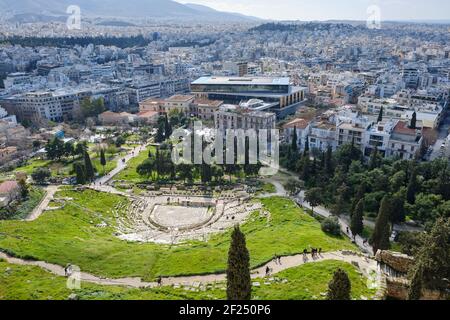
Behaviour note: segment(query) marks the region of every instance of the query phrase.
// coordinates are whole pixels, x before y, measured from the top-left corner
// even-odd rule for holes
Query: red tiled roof
[[[407,122],[401,121],[399,121],[395,127],[394,129],[394,133],[410,135],[416,135],[416,130],[408,127],[409,126]]]
[[[15,189],[19,188],[18,183],[15,181],[6,181],[0,184],[0,194],[6,194],[10,192],[15,190]]]

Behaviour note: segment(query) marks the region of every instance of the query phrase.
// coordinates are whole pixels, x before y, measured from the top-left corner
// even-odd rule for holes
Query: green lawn
[[[276,189],[274,185],[271,183],[265,183],[262,185],[261,192],[259,193],[266,194],[271,194],[276,193]]]
[[[163,299],[167,300],[226,299],[226,294],[222,287],[226,284],[219,284],[215,287],[208,288],[204,291],[193,292],[182,289],[175,289],[171,287],[164,287],[156,289],[134,289],[116,286],[104,286],[82,282],[80,290],[69,290],[66,285],[66,278],[55,276],[37,267],[29,266],[12,265],[0,260],[0,300],[60,300],[67,299],[71,293],[76,294],[80,300],[156,300]],[[367,288],[367,279],[361,275],[355,267],[348,263],[337,261],[324,261],[305,265],[283,271],[275,276],[280,281],[265,285],[263,278],[252,281],[260,283],[260,287],[253,287],[252,299],[265,300],[324,300],[328,284],[335,270],[339,268],[344,269],[349,275],[352,285],[352,299],[372,298],[376,290]],[[282,283],[282,279],[288,282]]]
[[[150,280],[160,275],[165,276],[205,274],[225,271],[231,231],[215,235],[207,242],[193,242],[176,246],[160,245],[148,243],[143,244],[125,242],[115,237],[115,219],[111,208],[128,200],[120,196],[88,190],[83,192],[61,191],[58,196],[73,198],[76,205],[68,204],[62,209],[45,213],[37,220],[32,222],[8,221],[0,221],[0,249],[24,258],[32,258],[62,265],[70,263],[80,266],[82,270],[101,276],[115,277],[134,276]],[[271,214],[270,222],[256,213],[251,218],[242,228],[246,235],[251,258],[251,266],[256,267],[272,259],[275,254],[290,255],[299,253],[310,246],[320,247],[325,251],[332,251],[344,249],[357,249],[348,240],[329,236],[322,232],[318,222],[303,212],[291,201],[283,198],[271,198],[261,200]],[[95,227],[102,222],[108,222],[108,228]]]
[[[156,154],[156,147],[150,145],[147,149],[139,153],[139,155],[132,159],[127,163],[127,167],[116,176],[113,179],[118,180],[126,181],[134,183],[139,183],[145,181],[145,178],[141,177],[136,171],[137,167],[145,160],[148,158],[148,154],[151,149],[152,154]]]
[[[356,300],[365,299],[373,299],[376,289],[367,288],[367,279],[352,265],[348,263],[340,261],[329,261],[311,263],[294,268],[288,269],[275,275],[279,279],[287,279],[288,283],[273,283],[269,285],[264,284],[261,280],[261,287],[254,288],[253,297],[257,299],[266,300],[322,300],[326,299],[326,294],[329,282],[332,278],[335,271],[339,268],[343,269],[348,273],[352,286],[352,299]]]
[[[42,167],[48,167],[52,173],[52,177],[57,177],[64,178],[69,177],[73,175],[73,164],[74,162],[72,158],[64,159],[60,161],[56,161],[39,159],[35,158],[28,161],[28,164],[24,166],[16,168],[13,172],[23,172],[27,174],[27,175],[31,175],[35,169]],[[113,156],[107,156],[107,164],[105,167],[105,173],[108,173],[116,168],[117,164],[117,159]],[[100,159],[95,152],[90,152],[91,159],[94,166],[100,174],[103,174],[103,169],[100,163]],[[74,160],[79,162],[79,159]]]

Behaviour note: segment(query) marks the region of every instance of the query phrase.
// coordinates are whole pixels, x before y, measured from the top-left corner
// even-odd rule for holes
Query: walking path
[[[314,259],[310,255],[304,256],[303,254],[281,257],[279,262],[274,260],[252,271],[252,279],[265,278],[267,267],[271,270],[270,277],[284,270],[300,266],[309,263],[313,263],[330,260],[336,260],[350,263],[359,269],[363,275],[375,281],[375,286],[380,290],[382,286],[381,283],[383,276],[381,271],[378,267],[376,261],[365,256],[353,252],[345,251],[336,251],[338,252],[323,253]],[[159,286],[156,282],[145,282],[138,278],[129,278],[111,279],[99,277],[81,271],[80,276],[81,281],[102,285],[113,285],[130,287],[135,288],[154,288]],[[226,281],[226,274],[212,274],[212,275],[177,277],[168,277],[162,279],[162,285],[167,286],[176,285],[193,286],[196,284],[207,284]],[[65,276],[65,272],[64,267],[58,265],[40,261],[30,261],[12,257],[4,253],[0,252],[0,259],[4,259],[11,264],[30,266],[37,266],[57,276]]]
[[[54,195],[58,190],[59,186],[52,185],[45,188],[46,194],[38,206],[33,209],[33,210],[28,216],[25,220],[26,221],[33,221],[40,217],[40,216],[47,208],[51,200],[53,199]]]
[[[269,197],[276,196],[288,197],[288,193],[285,189],[281,181],[283,178],[278,175],[268,178],[263,181],[271,183],[276,187],[276,193],[270,194],[264,194],[259,197],[265,198]],[[373,255],[373,251],[371,247],[366,243],[364,239],[359,236],[356,236],[355,241],[356,245],[364,252]],[[303,191],[295,197],[291,197],[298,205],[306,208],[311,210],[311,206],[304,199],[304,191]],[[342,230],[344,234],[348,237],[353,240],[352,235],[346,232],[350,229],[348,222],[342,218],[339,218],[339,222]],[[314,208],[314,212],[324,217],[328,217],[332,215],[329,211],[324,208],[320,207]],[[286,175],[289,171],[285,170],[281,172]]]
[[[107,174],[102,177],[98,178],[95,182],[96,184],[103,185],[107,184],[111,179],[127,167],[127,163],[132,159],[138,156],[141,152],[145,150],[149,144],[145,144],[147,145],[136,147],[128,152],[126,156],[122,157],[119,157],[116,168]]]

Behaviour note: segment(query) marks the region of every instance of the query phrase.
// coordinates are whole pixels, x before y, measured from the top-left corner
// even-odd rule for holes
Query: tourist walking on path
[[[157,280],[158,287],[161,287],[162,285],[162,278],[160,275]]]

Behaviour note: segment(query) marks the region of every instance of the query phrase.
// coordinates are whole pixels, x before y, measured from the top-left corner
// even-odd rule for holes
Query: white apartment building
[[[377,124],[373,124],[366,132],[364,136],[364,156],[369,157],[372,153],[375,147],[381,155],[385,157],[389,148],[390,139],[394,129],[398,122],[398,120],[394,120],[390,119],[392,120],[383,121]]]
[[[6,98],[3,102],[4,107],[10,114],[14,114],[21,120],[27,120],[35,122],[45,119],[57,122],[60,122],[66,119],[72,119],[74,111],[78,109],[83,99],[90,98],[92,92],[86,89],[73,90],[65,89],[62,89],[54,91],[31,92]]]
[[[147,99],[152,98],[161,98],[161,87],[159,82],[146,82],[144,83],[135,83],[128,87],[128,91],[129,95],[130,103],[137,104]]]
[[[317,149],[321,151],[325,151],[331,146],[333,150],[336,150],[337,145],[336,142],[336,128],[335,124],[325,121],[315,121],[310,124],[310,133],[308,137],[309,147],[311,149]]]
[[[367,117],[360,116],[358,113],[354,113],[348,110],[343,112],[342,112],[337,116],[336,123],[336,139],[337,147],[347,144],[353,143],[354,145],[362,150],[364,149],[364,144],[365,134],[372,124]]]
[[[397,157],[401,159],[408,160],[415,159],[420,152],[423,145],[424,140],[422,134],[422,130],[416,129],[412,129],[408,127],[408,123],[403,121],[398,121],[396,125],[393,130],[392,134],[389,141],[389,147],[386,156],[389,157]]]

